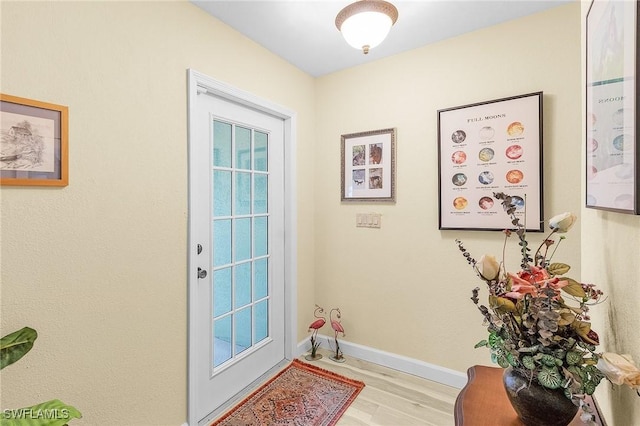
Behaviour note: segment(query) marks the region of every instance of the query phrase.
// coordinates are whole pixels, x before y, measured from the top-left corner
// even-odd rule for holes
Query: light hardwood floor
[[[333,372],[364,382],[365,387],[338,422],[337,426],[394,426],[417,425],[449,426],[454,424],[454,402],[460,390],[415,376],[347,356],[345,363],[337,363],[329,359],[330,352],[320,349],[319,353],[323,354],[323,358],[312,362],[306,361],[302,355],[301,360]]]

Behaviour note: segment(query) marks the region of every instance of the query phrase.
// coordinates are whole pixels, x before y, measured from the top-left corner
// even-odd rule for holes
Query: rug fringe
[[[297,365],[310,371],[322,373],[322,375],[334,378],[342,382],[347,382],[352,384],[355,386],[360,386],[364,387],[365,383],[361,381],[349,378],[345,376],[339,374],[311,364],[305,362],[298,359],[294,359],[291,363]]]

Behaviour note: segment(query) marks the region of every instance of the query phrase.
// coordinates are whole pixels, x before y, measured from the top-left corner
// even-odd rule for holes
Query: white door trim
[[[291,360],[296,355],[297,345],[296,339],[297,325],[297,236],[296,177],[296,113],[283,107],[222,82],[218,81],[192,69],[188,69],[188,144],[194,143],[191,138],[195,133],[194,124],[195,101],[198,93],[206,92],[278,117],[284,120],[284,177],[285,251],[284,255],[285,265],[285,358]],[[187,279],[188,293],[188,424],[194,426],[198,424],[195,404],[197,391],[196,362],[196,338],[198,325],[189,307],[197,305],[197,279],[193,271],[197,271],[195,242],[188,240],[188,275]],[[194,164],[193,151],[189,150],[189,164]],[[193,223],[189,222],[189,239],[192,235]],[[193,200],[189,199],[188,204],[191,212]],[[188,185],[192,185],[191,178]]]

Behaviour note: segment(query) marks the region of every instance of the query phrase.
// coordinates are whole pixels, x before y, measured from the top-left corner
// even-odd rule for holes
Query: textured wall
[[[638,328],[640,317],[638,310],[640,298],[640,222],[640,216],[625,215],[582,208],[582,275],[583,281],[593,283],[603,290],[607,298],[603,303],[591,309],[592,327],[600,336],[600,351],[630,354],[640,368],[640,335]],[[640,424],[640,399],[633,390],[625,386],[612,386],[604,380],[596,392],[597,399],[610,426],[628,426]]]
[[[480,316],[468,298],[477,281],[452,242],[461,237],[474,254],[500,251],[502,237],[493,233],[437,231],[437,109],[536,91],[544,90],[545,188],[546,217],[565,210],[580,212],[582,231],[569,234],[559,255],[587,280],[603,285],[611,299],[593,313],[606,350],[629,352],[640,360],[637,322],[639,263],[619,260],[639,258],[640,226],[638,218],[581,209],[581,128],[580,6],[578,2],[379,61],[314,80],[189,4],[177,2],[139,3],[26,3],[2,1],[2,92],[67,105],[70,109],[70,186],[62,189],[1,188],[2,333],[30,325],[41,333],[33,353],[2,372],[2,407],[16,407],[58,397],[80,408],[86,418],[77,424],[179,425],[186,419],[186,233],[187,227],[186,68],[193,68],[298,112],[298,228],[299,340],[307,336],[306,327],[314,302],[341,307],[348,340],[462,371],[474,363],[488,363],[488,352],[471,347],[485,335]],[[390,127],[398,127],[398,201],[395,206],[339,204],[340,134]],[[629,413],[638,422],[637,398],[629,390],[599,388],[609,424],[627,425],[619,416]],[[355,229],[356,212],[382,212],[382,229]],[[518,263],[514,252],[507,262]]]
[[[538,91],[544,91],[544,196],[546,217],[565,211],[579,212],[581,126],[580,45],[580,4],[574,3],[462,36],[317,79],[317,126],[319,133],[315,164],[321,179],[316,180],[316,300],[324,306],[341,307],[348,340],[461,371],[476,363],[490,363],[488,351],[472,347],[486,335],[481,316],[470,300],[471,291],[479,282],[458,251],[454,240],[459,237],[477,258],[486,252],[501,255],[502,232],[438,231],[437,136],[437,110],[450,107]],[[394,205],[340,203],[340,134],[397,127],[397,201]],[[569,234],[557,256],[573,266],[577,278],[580,273],[580,231]],[[355,213],[382,212],[382,229],[355,228]],[[512,240],[507,259],[508,266],[516,268],[519,262],[517,243]],[[542,241],[542,234],[530,234],[530,241]]]
[[[69,106],[70,185],[63,189],[2,187],[2,333],[7,333],[30,324],[40,335],[31,354],[2,372],[2,408],[18,408],[58,397],[82,410],[84,418],[78,425],[178,425],[186,421],[187,357],[187,84],[187,68],[192,68],[298,112],[298,153],[301,162],[310,157],[313,144],[313,79],[186,2],[2,2],[2,92]],[[312,172],[307,167],[298,168],[299,304],[312,306],[313,240],[311,216],[313,209]],[[306,336],[306,328],[300,327],[299,338]]]

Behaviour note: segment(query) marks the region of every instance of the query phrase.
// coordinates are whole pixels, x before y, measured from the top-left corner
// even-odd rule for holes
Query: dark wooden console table
[[[504,370],[501,368],[481,366],[473,366],[467,370],[468,382],[459,394],[456,400],[454,413],[456,426],[523,426],[512,407],[508,399],[502,383],[502,375]],[[584,400],[592,406],[596,419],[596,425],[606,426],[606,422],[602,419],[595,401],[589,396]],[[580,419],[580,410],[569,426],[587,426]]]

